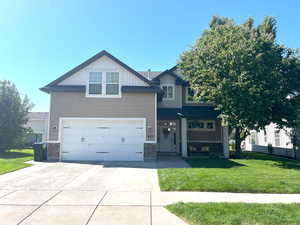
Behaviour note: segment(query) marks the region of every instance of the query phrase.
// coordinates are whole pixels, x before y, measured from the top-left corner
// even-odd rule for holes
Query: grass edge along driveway
[[[300,224],[300,204],[266,204],[244,203],[179,203],[166,206],[169,211],[178,216],[191,225],[293,225]]]
[[[0,154],[0,175],[20,169],[31,166],[32,165],[24,162],[29,161],[33,159],[33,150],[31,149],[14,149],[1,153]]]
[[[242,159],[222,159],[200,158],[186,159],[192,168],[169,168],[159,169],[158,172],[159,180],[161,191],[197,191],[220,192],[253,193],[300,193],[300,162],[279,157],[263,154],[251,152],[244,152]]]

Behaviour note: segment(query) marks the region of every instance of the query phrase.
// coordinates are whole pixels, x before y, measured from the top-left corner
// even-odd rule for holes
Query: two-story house
[[[154,72],[150,71],[138,72],[104,50],[97,54],[44,87],[40,89],[50,94],[49,138],[48,145],[48,160],[55,160],[120,161],[141,161],[145,159],[156,158],[160,152],[177,153],[185,157],[200,154],[218,154],[228,158],[228,130],[217,117],[219,113],[212,105],[193,102],[192,92],[185,81],[175,67],[161,72]]]

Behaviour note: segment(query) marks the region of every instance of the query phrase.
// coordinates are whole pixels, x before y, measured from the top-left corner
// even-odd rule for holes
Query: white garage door
[[[61,135],[61,160],[74,160],[97,161],[142,161],[144,157],[144,142],[145,138],[144,133],[144,119],[138,119],[111,120],[107,119],[79,119],[75,120],[69,119],[62,120]]]

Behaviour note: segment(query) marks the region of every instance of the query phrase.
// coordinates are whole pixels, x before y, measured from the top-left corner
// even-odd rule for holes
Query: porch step
[[[158,151],[158,154],[162,154],[163,156],[163,154],[172,155],[176,155],[179,153],[175,151]]]
[[[158,152],[157,156],[160,157],[174,156],[178,156],[179,154],[177,152],[171,151],[173,152]]]

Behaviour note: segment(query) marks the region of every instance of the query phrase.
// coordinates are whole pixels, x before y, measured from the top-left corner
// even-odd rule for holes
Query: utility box
[[[34,153],[34,161],[43,161],[47,160],[47,149],[45,143],[36,143],[33,145]]]

